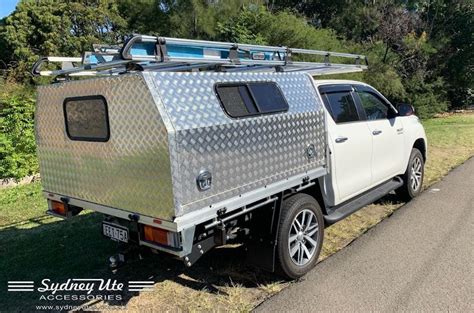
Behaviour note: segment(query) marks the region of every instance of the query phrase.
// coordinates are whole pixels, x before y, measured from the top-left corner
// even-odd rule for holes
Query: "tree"
[[[258,6],[264,1],[260,0],[228,0],[224,1],[214,0],[183,0],[176,1],[174,6],[170,7],[170,36],[189,38],[216,39],[218,35],[218,25],[236,17],[244,6]]]
[[[128,30],[132,33],[150,34],[169,35],[170,29],[169,25],[170,23],[170,13],[178,1],[168,0],[169,1],[159,0],[122,0],[118,2],[118,8],[121,15],[126,21]]]
[[[308,0],[304,1],[296,0],[270,0],[268,6],[271,11],[278,10],[292,10],[293,12],[297,12],[307,17],[312,25],[319,27],[325,28],[330,26],[332,21],[341,14],[341,13],[348,4],[348,0]]]
[[[450,37],[450,43],[440,50],[439,58],[446,58],[444,63],[445,65],[442,71],[445,80],[448,84],[448,96],[451,101],[453,107],[471,106],[474,102],[474,18],[473,6],[472,5],[464,10],[461,8],[456,13],[456,17],[451,22],[449,26],[451,35]]]
[[[119,15],[116,2],[112,0],[76,0],[70,1],[48,0],[37,1],[31,0],[21,0],[17,6],[16,10],[5,20],[4,25],[0,27],[0,42],[5,45],[2,58],[5,63],[14,62],[12,74],[18,81],[27,81],[31,78],[27,73],[39,56],[46,55],[57,55],[78,56],[84,51],[89,50],[93,43],[116,43],[121,37],[125,26],[125,20]]]
[[[473,75],[474,67],[474,3],[468,0],[458,0],[448,1],[432,0],[430,1],[419,1],[423,3],[420,9],[423,17],[430,26],[431,31],[430,38],[434,45],[437,46],[438,53],[430,60],[430,66],[434,72],[434,76],[442,76],[446,83],[447,95],[452,107],[460,107],[474,104],[474,79]]]
[[[304,18],[297,16],[288,11],[277,12],[273,14],[261,6],[244,7],[234,18],[228,20],[224,23],[219,24],[220,38],[222,40],[260,44],[266,44],[276,46],[283,46],[309,48],[324,50],[347,51],[349,46],[337,38],[334,31],[326,29],[316,29],[309,24]]]

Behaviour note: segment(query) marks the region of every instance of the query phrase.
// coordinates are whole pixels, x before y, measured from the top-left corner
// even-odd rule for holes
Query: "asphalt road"
[[[295,283],[258,307],[255,311],[270,312],[363,311],[381,311],[385,312],[404,311],[430,312],[443,311],[474,312],[474,157],[455,169],[440,182],[432,186],[417,198],[399,209],[389,218],[385,220],[338,253],[319,264],[299,282]]]

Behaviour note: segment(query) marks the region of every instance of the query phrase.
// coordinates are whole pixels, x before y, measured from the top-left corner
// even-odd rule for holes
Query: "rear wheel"
[[[404,184],[400,188],[396,190],[397,195],[404,201],[408,201],[415,197],[421,193],[424,175],[424,161],[422,153],[417,149],[413,147],[410,157],[408,165],[406,171],[402,177]]]
[[[324,222],[321,209],[317,201],[312,197],[306,194],[297,194],[284,201],[281,214],[277,245],[278,251],[278,262],[282,273],[289,278],[294,279],[302,276],[316,265],[320,252],[323,240],[324,232]]]

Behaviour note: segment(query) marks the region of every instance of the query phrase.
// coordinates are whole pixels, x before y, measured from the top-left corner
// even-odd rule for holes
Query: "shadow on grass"
[[[42,287],[41,280],[46,279],[61,283],[74,278],[89,278],[114,279],[124,284],[124,291],[112,293],[120,295],[121,299],[104,301],[111,307],[126,305],[130,299],[138,295],[138,292],[127,292],[127,281],[153,280],[156,284],[168,279],[180,285],[200,291],[223,294],[219,287],[237,284],[243,287],[256,287],[260,284],[275,281],[276,276],[245,267],[245,252],[242,246],[213,249],[208,253],[191,268],[186,268],[183,263],[164,254],[151,255],[143,260],[137,260],[129,262],[115,274],[110,271],[108,265],[108,258],[117,252],[117,243],[106,239],[100,234],[102,215],[95,213],[80,215],[72,219],[43,223],[43,217],[8,225],[0,230],[0,305],[2,311],[32,311],[39,305],[63,305],[80,306],[91,300],[69,300],[65,301],[55,300],[39,300],[46,293],[34,292],[7,292],[7,281],[35,281],[35,288]],[[79,292],[67,291],[56,294],[82,294]],[[29,223],[32,228],[21,228]]]
[[[12,224],[1,225],[1,229],[0,231],[2,231],[5,229],[11,229],[16,227],[20,227],[23,225],[37,226],[45,224],[44,221],[50,220],[52,216],[45,214],[33,218],[11,223]]]
[[[401,198],[394,193],[396,192],[392,192],[388,194],[387,194],[381,198],[372,203],[374,204],[383,205],[388,203],[392,204],[397,205],[405,204],[405,202],[400,199]]]

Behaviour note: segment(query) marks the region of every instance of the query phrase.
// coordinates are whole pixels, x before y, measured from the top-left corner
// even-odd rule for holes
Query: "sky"
[[[0,0],[0,19],[4,17],[9,15],[12,11],[13,12],[19,0]]]

